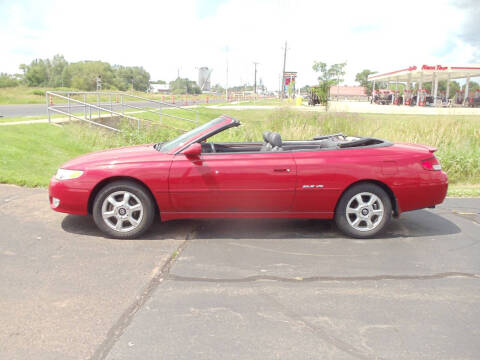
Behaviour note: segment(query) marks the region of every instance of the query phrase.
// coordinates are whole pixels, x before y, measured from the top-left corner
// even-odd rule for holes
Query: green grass
[[[78,155],[120,144],[120,137],[116,144],[113,137],[106,138],[99,132],[94,131],[82,126],[82,134],[89,134],[88,138],[81,136],[76,136],[75,129],[67,127],[59,127],[47,124],[35,124],[31,125],[5,126],[0,128],[0,183],[7,183],[30,186],[47,186],[50,178],[56,171],[59,165]]]
[[[449,187],[448,192],[448,196],[455,197],[480,197],[480,184],[450,184]]]
[[[35,116],[17,117],[4,117],[0,118],[0,123],[12,122],[27,121],[36,120],[40,120],[48,118],[47,115],[42,115],[44,116]]]
[[[240,120],[243,125],[215,136],[212,141],[260,141],[264,130],[279,131],[284,139],[310,139],[315,135],[341,132],[345,134],[364,136],[373,136],[397,142],[409,142],[429,145],[439,147],[437,155],[449,177],[451,185],[448,195],[457,196],[480,196],[480,118],[475,116],[439,116],[403,115],[323,113],[297,111],[292,108],[283,107],[273,110],[226,110],[206,108],[199,108],[199,122],[203,123],[225,113]],[[164,116],[161,121],[158,114],[143,113],[138,115],[153,122],[143,131],[130,130],[120,135],[80,123],[72,123],[60,127],[44,124],[9,126],[0,126],[0,182],[32,186],[46,186],[50,178],[62,163],[80,154],[106,148],[143,143],[151,143],[170,139],[178,135],[179,131],[159,125],[180,127],[187,130],[196,125],[175,120]],[[194,119],[194,113],[179,109],[165,111],[172,115],[188,117]]]
[[[45,104],[45,88],[30,88],[22,86],[14,87],[0,88],[0,104]]]
[[[244,101],[240,100],[240,102],[238,105],[246,106],[255,105],[262,106],[266,105],[275,106],[289,105],[293,105],[295,104],[294,100],[284,99],[284,100],[276,98],[260,98],[254,101],[252,100]],[[224,103],[226,104],[221,104],[224,105],[232,105],[229,103]]]

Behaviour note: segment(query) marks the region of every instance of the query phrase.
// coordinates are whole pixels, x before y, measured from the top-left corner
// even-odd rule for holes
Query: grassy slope
[[[59,165],[75,156],[108,147],[115,144],[111,139],[101,141],[102,137],[94,136],[86,143],[83,136],[77,136],[73,129],[59,127],[47,124],[36,124],[34,125],[6,126],[0,128],[0,183],[8,183],[31,186],[47,186],[50,178],[56,171]]]
[[[437,155],[441,160],[442,165],[449,175],[452,185],[450,195],[480,195],[479,181],[480,177],[480,118],[471,116],[439,117],[410,115],[348,114],[331,114],[298,112],[287,108],[275,110],[250,110],[234,111],[202,108],[199,115],[200,123],[207,121],[225,112],[241,120],[244,125],[215,136],[215,141],[260,141],[262,132],[267,129],[280,132],[285,139],[309,139],[316,135],[337,132],[366,136],[374,136],[391,140],[426,144],[439,147]],[[79,124],[71,124],[61,128],[47,124],[39,125],[8,126],[0,128],[0,182],[14,183],[31,186],[45,186],[57,167],[67,160],[80,154],[110,147],[167,140],[179,132],[161,127],[150,127],[150,132],[133,132],[117,135]],[[163,117],[162,122],[167,125],[173,125],[187,129],[195,125],[188,123],[183,123]],[[141,115],[158,124],[159,115],[146,113]],[[188,115],[191,119],[193,114],[179,110],[170,112],[175,115]]]

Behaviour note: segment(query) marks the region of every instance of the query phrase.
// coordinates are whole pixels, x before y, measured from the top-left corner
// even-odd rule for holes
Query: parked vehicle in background
[[[310,140],[283,140],[279,133],[266,131],[263,135],[263,142],[217,142],[210,139],[218,133],[240,125],[239,121],[226,116],[221,116],[190,131],[168,142],[108,150],[81,156],[64,164],[51,179],[49,191],[51,208],[57,211],[82,215],[91,214],[99,229],[109,236],[119,238],[134,238],[145,232],[158,215],[162,221],[186,218],[305,218],[334,219],[339,229],[349,236],[360,238],[372,237],[384,230],[393,216],[398,217],[402,212],[434,206],[441,203],[446,196],[448,180],[434,154],[436,149],[428,146],[409,144],[395,144],[378,138],[347,136],[340,134],[320,136]]]
[[[320,100],[318,96],[315,91],[315,87],[311,87],[307,96],[308,101],[308,105],[313,106],[320,104]]]
[[[393,95],[392,91],[385,89],[381,89],[379,90],[375,90],[373,99],[372,100],[373,103],[383,105],[389,105],[393,103]]]
[[[470,107],[480,107],[480,93],[478,92],[477,92],[475,97],[472,96],[467,99],[467,105]]]

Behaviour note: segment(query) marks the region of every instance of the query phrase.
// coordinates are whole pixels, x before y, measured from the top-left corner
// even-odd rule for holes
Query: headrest
[[[263,133],[263,138],[266,143],[270,142],[269,141],[269,138],[271,133],[270,131],[266,131],[264,132]]]
[[[280,134],[275,132],[271,132],[269,138],[270,141],[269,142],[273,145],[271,146],[277,147],[281,147],[282,145],[282,140]]]

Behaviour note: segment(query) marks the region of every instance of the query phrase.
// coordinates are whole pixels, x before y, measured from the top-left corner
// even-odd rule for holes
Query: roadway
[[[326,220],[194,220],[156,223],[153,230],[138,240],[121,241],[103,238],[90,218],[56,213],[49,209],[47,191],[0,184],[0,358],[15,359],[297,359],[480,359],[480,306],[480,199],[449,199],[437,208],[406,213],[392,223],[382,238],[359,240],[344,237]]]

